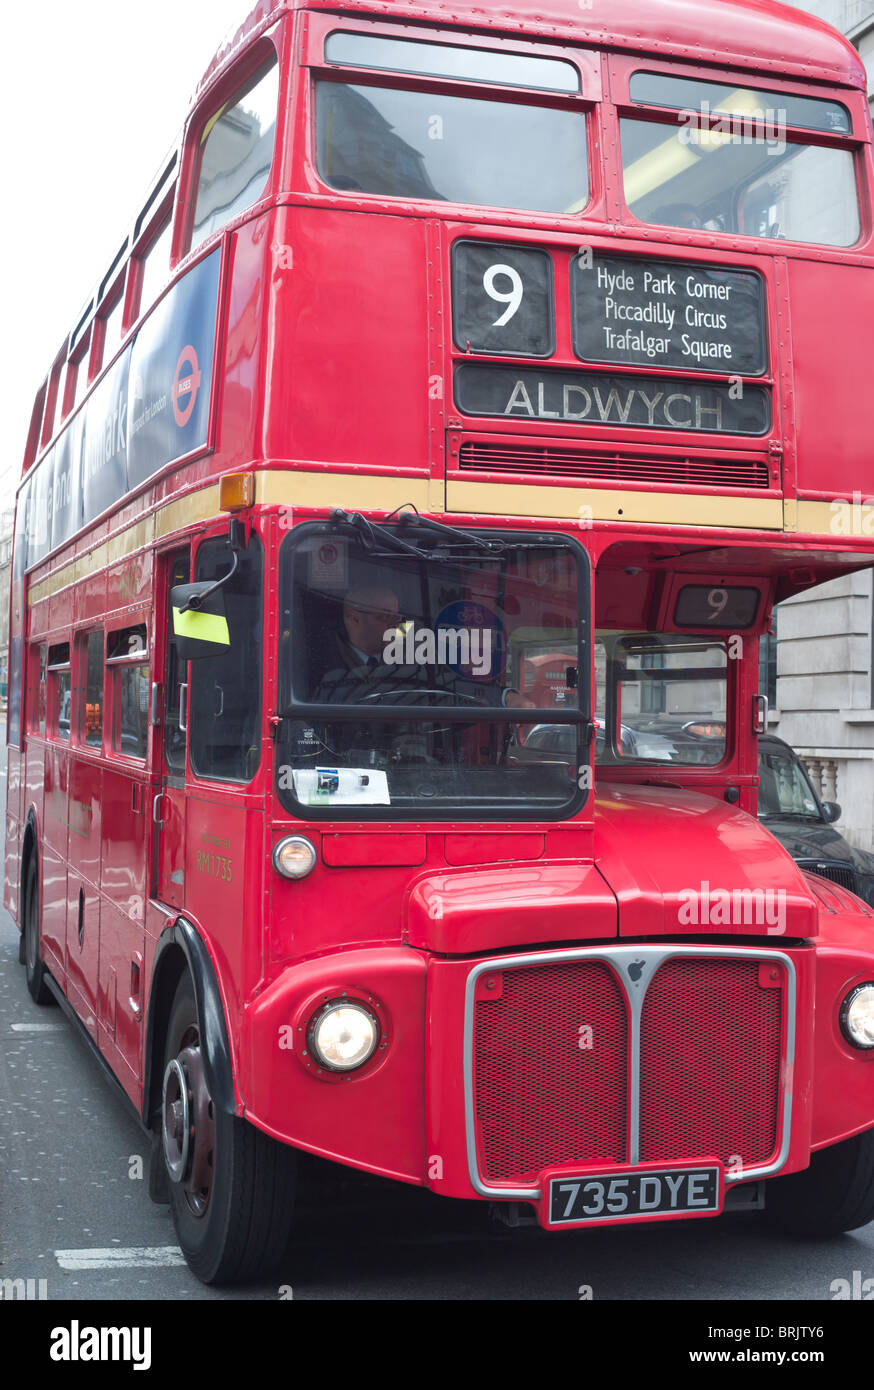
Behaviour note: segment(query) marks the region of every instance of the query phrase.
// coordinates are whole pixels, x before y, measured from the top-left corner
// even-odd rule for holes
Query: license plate
[[[702,1166],[697,1168],[615,1171],[601,1174],[589,1173],[579,1176],[554,1176],[549,1180],[548,1225],[587,1224],[635,1219],[718,1214],[721,1210],[720,1167]]]

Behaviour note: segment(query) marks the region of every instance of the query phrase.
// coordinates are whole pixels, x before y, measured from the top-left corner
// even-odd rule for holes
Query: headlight
[[[308,1043],[310,1050],[321,1065],[332,1071],[348,1071],[361,1066],[372,1056],[379,1039],[379,1026],[375,1017],[361,1005],[344,1001],[332,1001],[311,1020],[308,1031]]]
[[[866,1049],[874,1048],[874,983],[867,982],[854,988],[846,997],[842,1005],[840,1019],[843,1031],[847,1039],[856,1047]]]
[[[315,848],[309,840],[302,836],[287,836],[275,845],[272,854],[274,866],[279,873],[289,879],[300,879],[308,875],[315,866],[317,859]]]

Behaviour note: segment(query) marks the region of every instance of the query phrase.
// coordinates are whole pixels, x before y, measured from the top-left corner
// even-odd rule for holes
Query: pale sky
[[[78,313],[106,269],[184,119],[192,93],[227,32],[236,29],[254,6],[254,0],[149,0],[43,0],[37,8],[7,7],[3,20],[4,86],[7,114],[3,164],[4,186],[0,239],[4,331],[0,351],[0,398],[4,421],[0,479],[0,509],[13,504],[34,395]]]

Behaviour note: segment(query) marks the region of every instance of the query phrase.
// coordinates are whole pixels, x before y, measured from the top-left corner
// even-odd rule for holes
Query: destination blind
[[[464,414],[522,420],[552,420],[560,422],[762,436],[770,427],[770,400],[762,386],[746,386],[743,390],[714,381],[698,382],[667,377],[515,367],[463,362],[455,369],[454,390],[457,406]]]
[[[573,337],[574,352],[582,361],[668,368],[746,376],[761,376],[767,368],[763,283],[758,273],[695,264],[594,254],[574,258],[571,273]]]

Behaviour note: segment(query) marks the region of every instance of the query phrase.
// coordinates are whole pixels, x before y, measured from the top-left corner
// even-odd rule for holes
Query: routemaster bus
[[[296,1155],[304,1152],[562,1231],[754,1209],[794,1232],[839,1233],[874,1218],[874,905],[799,869],[757,818],[757,735],[767,727],[757,656],[775,602],[874,563],[869,501],[874,270],[871,133],[863,69],[852,47],[822,22],[766,0],[429,4],[263,0],[203,77],[179,141],[51,365],[36,399],[17,498],[11,610],[5,894],[34,1000],[60,1000],[115,1076],[152,1137],[151,1197],[171,1205],[181,1249],[203,1281],[244,1280],[278,1262],[292,1230]]]

